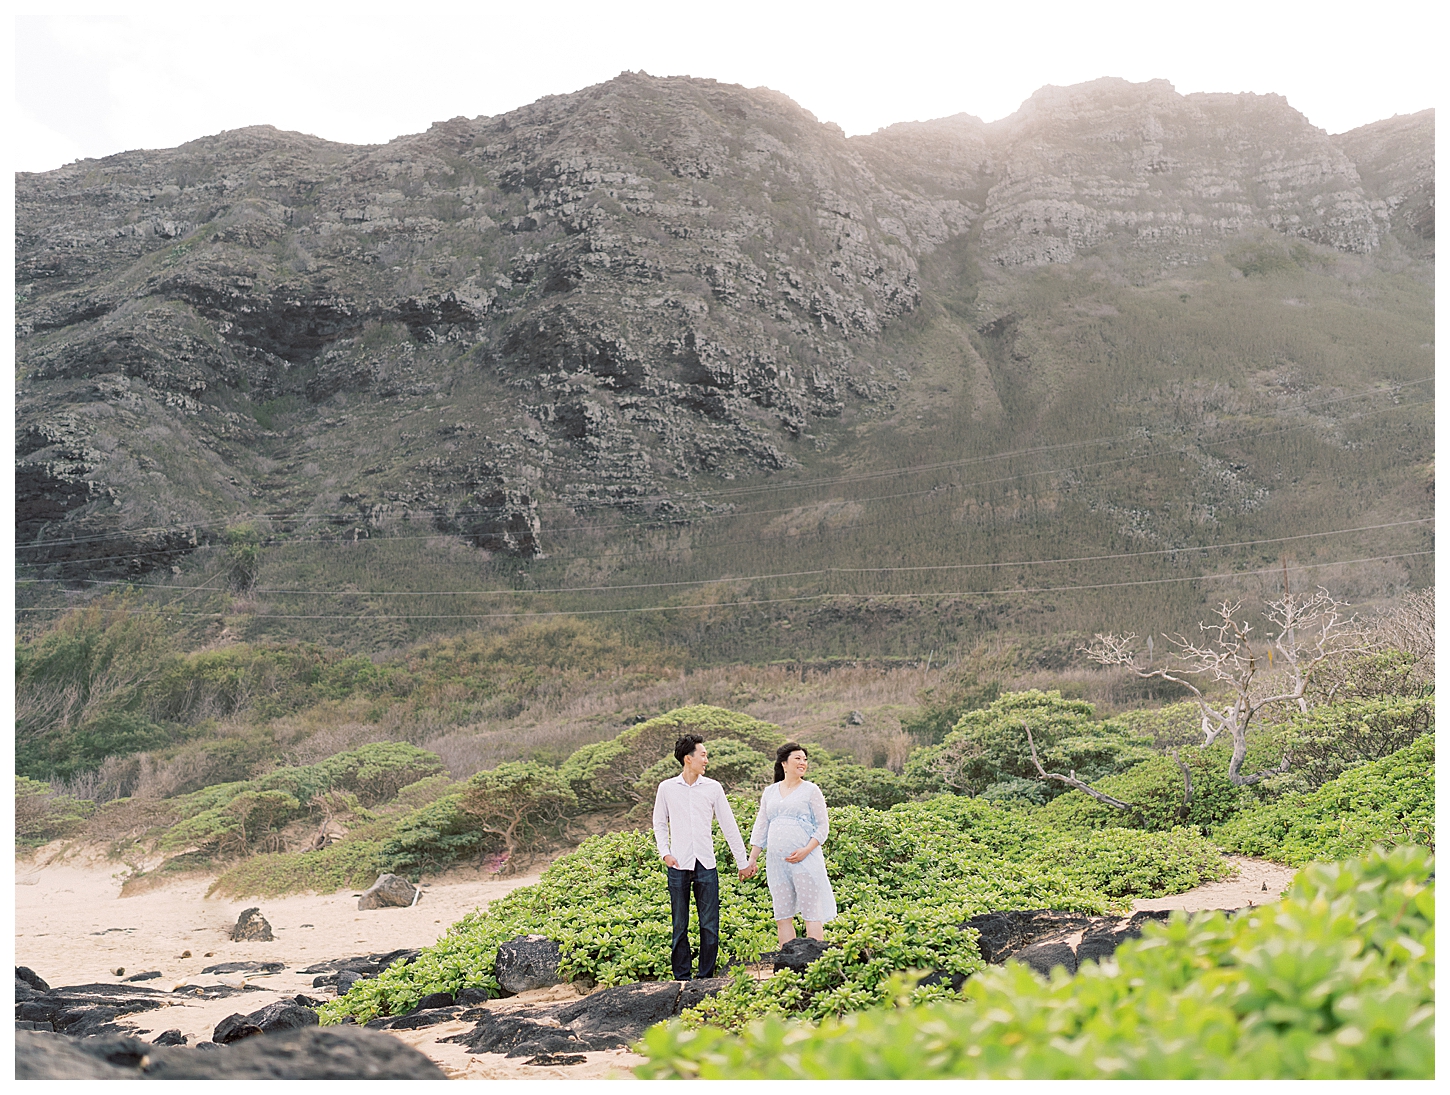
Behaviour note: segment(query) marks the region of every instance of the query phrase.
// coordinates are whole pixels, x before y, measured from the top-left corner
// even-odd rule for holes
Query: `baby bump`
[[[787,816],[781,816],[772,820],[767,833],[768,848],[778,854],[786,855],[803,846],[812,839],[812,830],[803,819]]]

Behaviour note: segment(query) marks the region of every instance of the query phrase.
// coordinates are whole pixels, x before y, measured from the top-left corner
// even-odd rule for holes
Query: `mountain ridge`
[[[17,178],[17,533],[28,572],[52,579],[138,576],[181,565],[233,523],[251,519],[281,538],[309,526],[356,539],[411,521],[500,557],[535,558],[583,524],[605,539],[701,518],[734,502],[699,499],[737,483],[809,481],[833,470],[890,466],[934,443],[964,455],[1046,441],[1072,428],[1069,405],[1139,406],[1127,427],[1191,433],[1194,416],[1151,409],[1184,381],[1171,357],[1207,353],[1242,414],[1269,391],[1330,394],[1429,374],[1409,328],[1387,355],[1329,364],[1319,349],[1282,351],[1201,349],[1233,334],[1208,326],[1143,376],[1124,374],[1102,342],[1127,335],[1126,301],[1207,294],[1235,300],[1245,279],[1308,278],[1340,312],[1372,285],[1376,310],[1408,308],[1423,331],[1423,290],[1433,272],[1433,111],[1329,137],[1278,96],[1178,95],[1166,81],[1105,80],[1036,92],[1013,116],[988,124],[969,115],[897,125],[851,139],[778,93],[706,81],[626,75],[491,118],[455,118],[380,146],[347,146],[260,126]],[[1255,468],[1234,507],[1280,490]],[[1022,511],[1073,493],[1054,482]]]

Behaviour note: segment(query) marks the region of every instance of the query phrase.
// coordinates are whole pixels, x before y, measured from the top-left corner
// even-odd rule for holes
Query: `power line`
[[[1418,525],[1434,521],[1431,516],[1394,522],[1281,537],[1179,548],[1045,559],[1024,559],[974,563],[876,567],[829,567],[802,571],[663,582],[589,586],[425,591],[365,590],[318,590],[275,588],[257,588],[252,591],[258,594],[304,596],[423,597],[578,593],[707,586],[728,583],[767,581],[837,574],[875,574],[956,571],[1149,558],[1173,554],[1258,546]],[[161,583],[140,583],[117,579],[75,579],[95,585],[111,585],[139,588],[206,590],[206,586],[182,587]],[[65,582],[67,579],[21,579],[15,584],[48,584]]]
[[[311,614],[247,613],[252,619],[385,621],[398,620],[512,619],[652,613],[719,608],[735,608],[774,604],[827,600],[913,600],[976,597],[1102,590],[1241,578],[1264,574],[1279,574],[1284,569],[1297,571],[1433,555],[1434,550],[1412,552],[1284,567],[1278,566],[1215,574],[1092,584],[933,592],[914,594],[882,593],[821,593],[788,597],[612,609],[563,610],[534,612],[433,614]],[[241,614],[189,612],[172,613],[186,617],[217,618]],[[68,611],[67,605],[47,608],[21,608],[16,611]]]

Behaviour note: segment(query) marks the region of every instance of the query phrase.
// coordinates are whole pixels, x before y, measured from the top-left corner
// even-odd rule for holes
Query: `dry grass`
[[[582,745],[611,738],[636,721],[690,704],[709,704],[740,711],[780,726],[787,736],[851,755],[861,764],[899,769],[915,742],[902,731],[902,719],[916,710],[924,690],[949,684],[956,667],[927,669],[923,666],[850,666],[826,668],[740,665],[674,672],[660,681],[627,676],[585,682],[535,698],[515,717],[448,728],[431,737],[410,733],[408,738],[439,754],[456,780],[505,761],[531,757],[557,762]],[[1096,704],[1101,715],[1175,696],[1148,697],[1141,682],[1125,673],[1082,668],[1063,671],[1042,670],[996,674],[1004,690],[1055,689]],[[853,711],[861,716],[859,725],[851,722]]]

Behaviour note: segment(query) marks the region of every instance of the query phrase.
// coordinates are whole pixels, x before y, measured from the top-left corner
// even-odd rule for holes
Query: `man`
[[[691,896],[693,892],[700,927],[699,978],[715,977],[719,939],[719,885],[714,849],[712,822],[718,820],[742,879],[754,874],[754,867],[747,870],[745,846],[720,782],[704,777],[709,755],[702,737],[694,733],[678,738],[673,753],[682,766],[681,775],[665,780],[658,786],[653,821],[658,850],[667,869],[673,933],[671,955],[673,978],[678,981],[691,980],[692,954],[688,931]]]

